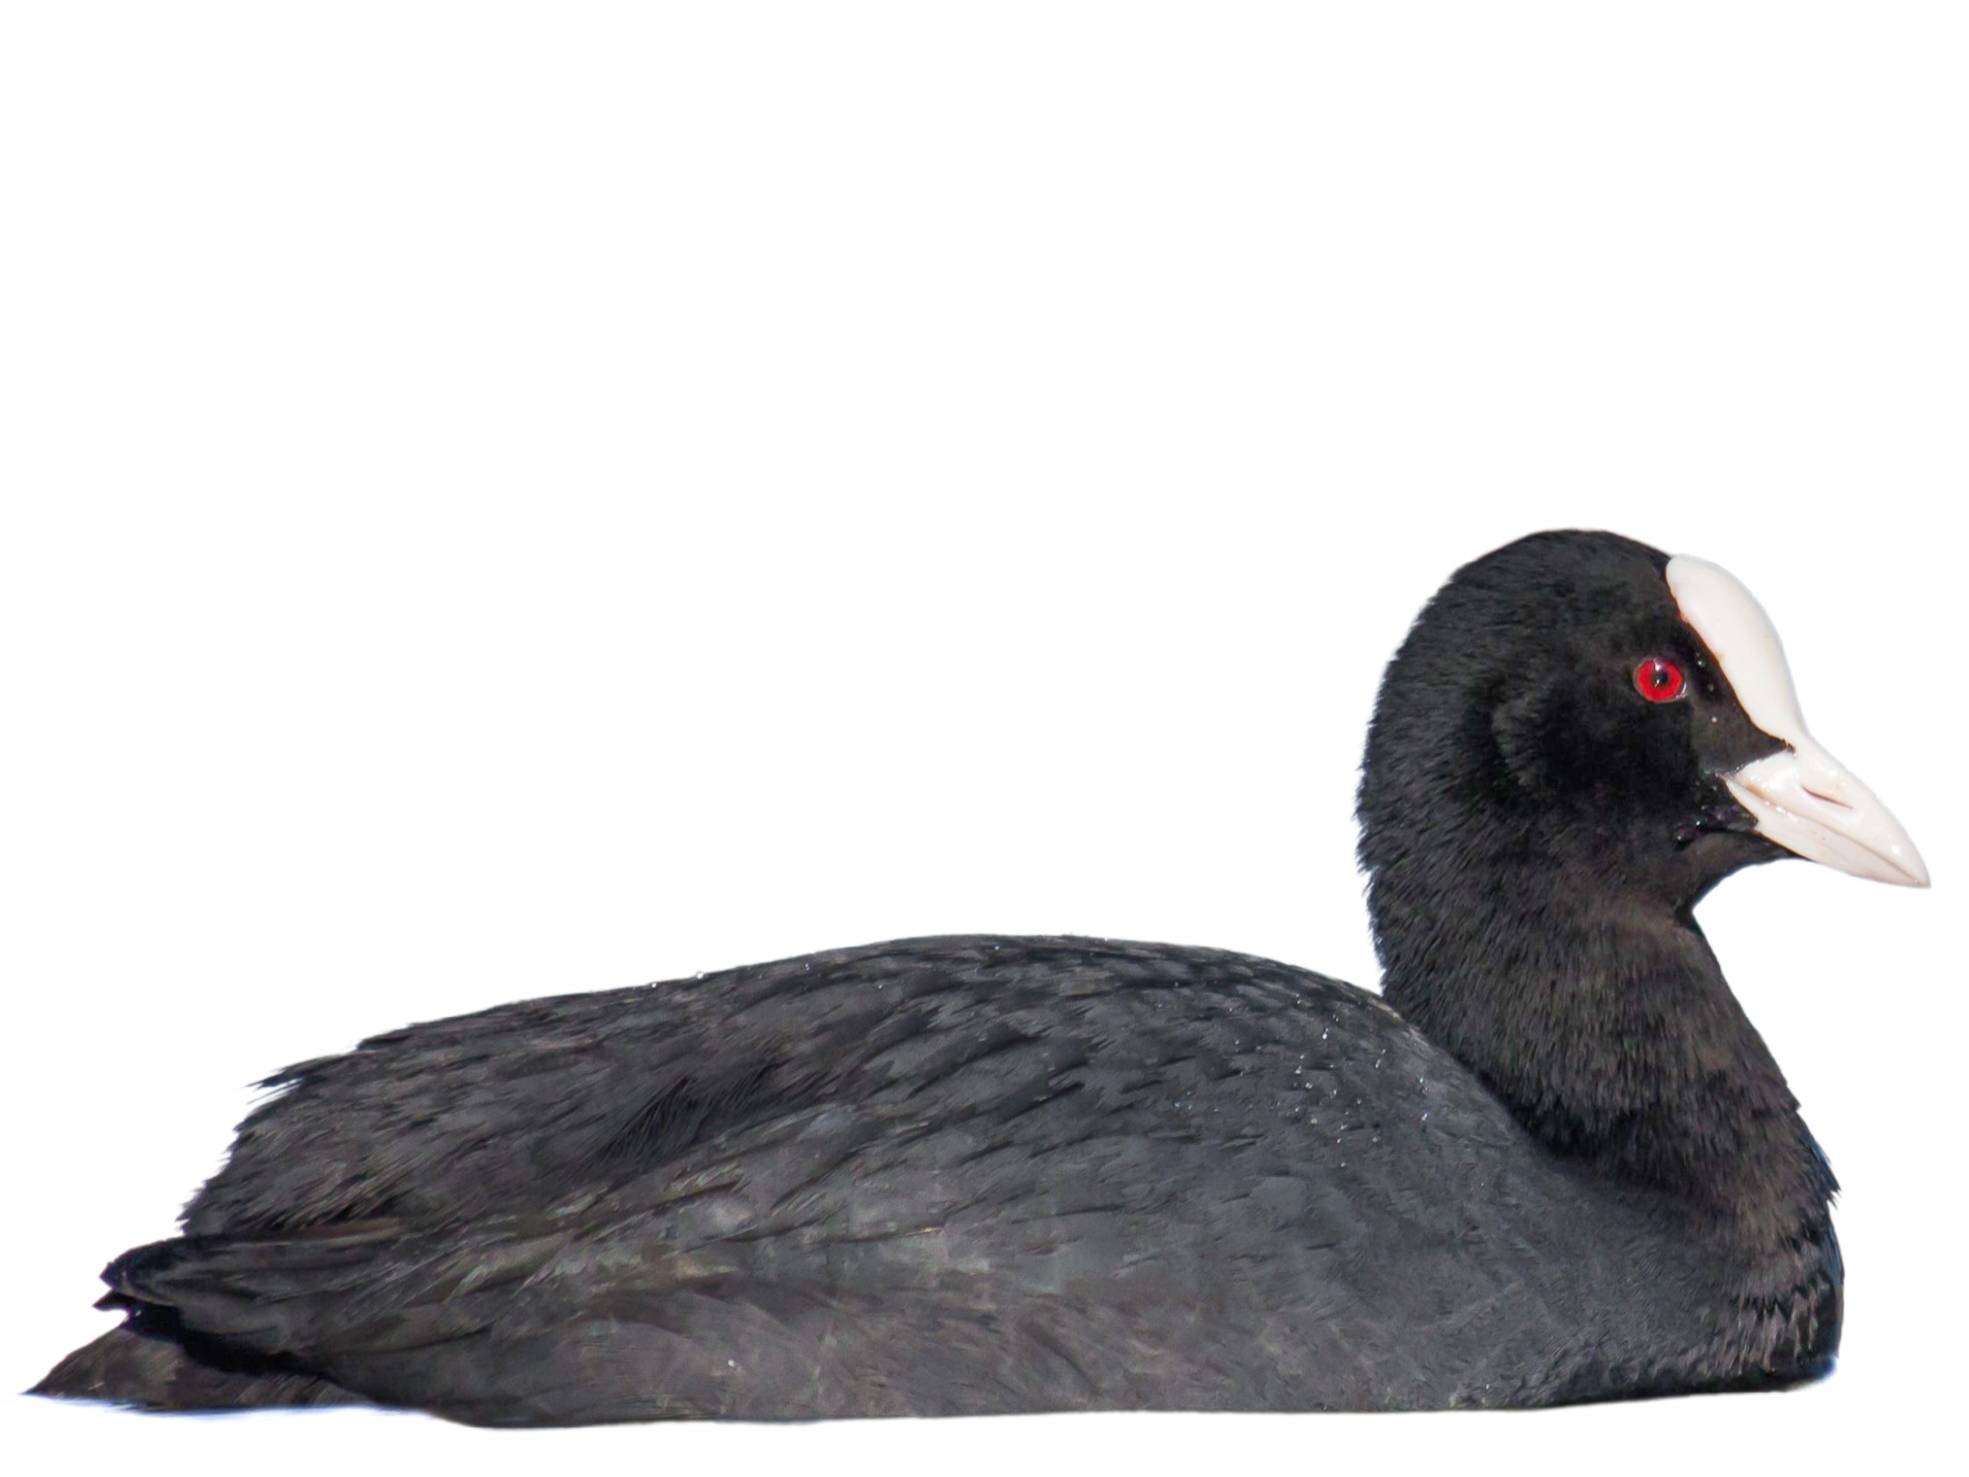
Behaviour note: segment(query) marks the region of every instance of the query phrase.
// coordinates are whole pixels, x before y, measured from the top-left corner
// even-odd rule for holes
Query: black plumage
[[[1461,570],[1418,620],[1383,683],[1360,786],[1361,844],[1387,999],[1295,968],[1222,951],[1078,938],[945,937],[842,950],[631,990],[559,996],[392,1032],[279,1074],[173,1240],[125,1253],[104,1274],[128,1322],[61,1362],[39,1389],[172,1408],[374,1401],[491,1424],[1122,1408],[1315,1410],[1508,1406],[1789,1383],[1823,1373],[1838,1346],[1842,1270],[1827,1210],[1834,1183],[1769,1053],[1738,1007],[1690,911],[1705,890],[1737,867],[1778,855],[1719,777],[1783,744],[1754,725],[1662,583],[1663,555],[1610,534],[1551,534],[1520,541]],[[1655,707],[1625,685],[1634,652],[1672,651],[1692,675],[1688,701]]]

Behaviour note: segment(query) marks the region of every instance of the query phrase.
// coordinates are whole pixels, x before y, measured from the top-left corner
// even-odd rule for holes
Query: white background
[[[1787,863],[1732,880],[1701,917],[1838,1169],[1851,1282],[1843,1367],[1814,1390],[1501,1417],[1119,1418],[492,1434],[376,1413],[163,1419],[0,1399],[6,1447],[75,1469],[350,1471],[420,1460],[529,1472],[550,1461],[813,1471],[1462,1465],[1472,1471],[1728,1465],[1800,1471],[1921,1441],[1959,1388],[1963,821],[1963,533],[1969,46],[1953,6],[1211,5],[99,5],[12,5],[0,41],[4,703],[5,1290],[0,1386],[19,1390],[100,1327],[94,1272],[125,1245],[165,1235],[267,1071],[382,1028],[534,994],[632,983],[829,946],[949,930],[1070,931],[1236,946],[1372,983],[1349,805],[1376,675],[1418,605],[1463,560],[1539,526],[1605,526],[1724,562],[1774,612],[1818,735],[1898,811],[1938,879],[1923,895]]]

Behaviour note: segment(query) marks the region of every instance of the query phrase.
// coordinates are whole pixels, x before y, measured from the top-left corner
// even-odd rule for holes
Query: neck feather
[[[1689,913],[1574,895],[1515,879],[1510,893],[1472,887],[1464,895],[1401,901],[1377,876],[1373,894],[1387,999],[1403,1016],[1477,1072],[1529,1128],[1561,1152],[1586,1159],[1611,1177],[1669,1193],[1750,1247],[1774,1252],[1823,1231],[1834,1183],[1775,1061],[1729,988],[1707,943]]]

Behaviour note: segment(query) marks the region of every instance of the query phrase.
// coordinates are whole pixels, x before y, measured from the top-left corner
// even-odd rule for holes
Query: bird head
[[[1795,855],[1878,881],[1926,887],[1929,875],[1913,842],[1886,806],[1807,731],[1783,650],[1771,621],[1743,584],[1715,564],[1600,532],[1548,532],[1518,540],[1459,569],[1417,619],[1385,676],[1370,733],[1360,792],[1363,856],[1381,933],[1402,909],[1464,882],[1495,889],[1554,883],[1566,895],[1683,911],[1721,878],[1745,865]]]

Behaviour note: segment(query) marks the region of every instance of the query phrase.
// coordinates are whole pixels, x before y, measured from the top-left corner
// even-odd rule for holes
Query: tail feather
[[[128,1321],[65,1357],[28,1394],[108,1401],[154,1410],[205,1411],[284,1406],[321,1406],[369,1402],[322,1377],[264,1359],[246,1358],[186,1333],[169,1309],[139,1307],[131,1309]]]

